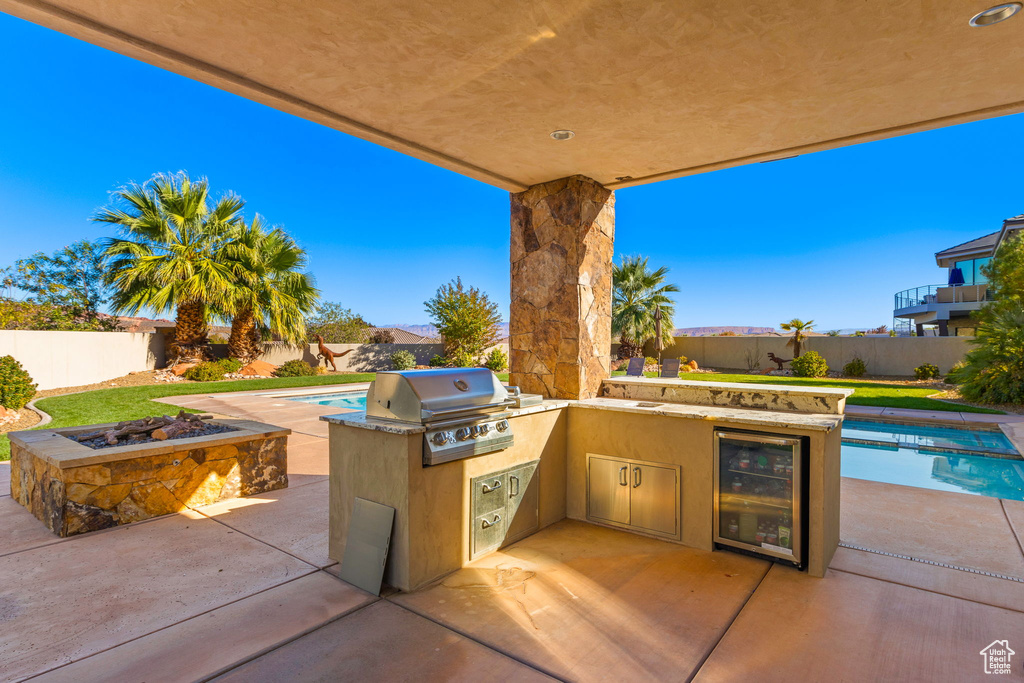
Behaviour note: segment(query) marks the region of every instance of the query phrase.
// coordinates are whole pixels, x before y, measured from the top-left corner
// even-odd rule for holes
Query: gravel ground
[[[23,408],[20,412],[20,418],[14,422],[0,425],[0,434],[27,429],[32,427],[41,421],[41,417],[33,411],[27,408]]]

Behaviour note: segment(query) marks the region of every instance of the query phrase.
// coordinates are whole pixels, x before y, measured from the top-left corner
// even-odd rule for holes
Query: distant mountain
[[[673,331],[674,336],[679,336],[684,334],[688,336],[708,336],[717,334],[719,335],[726,331],[731,332],[737,335],[753,335],[774,333],[776,329],[769,327],[720,326],[722,327],[702,327],[678,328]]]
[[[388,327],[402,329],[424,337],[440,338],[436,326],[429,324],[385,324],[378,327]],[[500,323],[498,337],[505,338],[509,336],[509,328],[508,323]]]

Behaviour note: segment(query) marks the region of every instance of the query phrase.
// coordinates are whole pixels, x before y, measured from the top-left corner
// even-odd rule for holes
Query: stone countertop
[[[749,409],[666,403],[628,399],[595,398],[571,402],[572,407],[580,408],[665,416],[674,418],[719,421],[740,424],[830,432],[842,426],[843,415],[803,413],[792,413],[754,409]]]
[[[767,392],[779,394],[822,395],[847,397],[853,394],[855,390],[842,388],[805,386],[767,383],[744,383],[691,380],[680,378],[655,378],[618,376],[605,379],[604,384],[635,384],[649,386],[660,386],[689,388],[710,390],[715,389],[730,389],[742,391]]]
[[[409,435],[425,433],[429,427],[421,424],[404,423],[372,418],[368,418],[364,411],[321,416],[320,420],[333,424],[403,435]],[[541,404],[522,408],[508,410],[508,418],[513,419],[519,416],[564,408],[570,405],[570,400],[544,400]]]

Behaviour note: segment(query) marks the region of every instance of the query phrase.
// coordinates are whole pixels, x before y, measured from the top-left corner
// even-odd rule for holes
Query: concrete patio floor
[[[865,549],[840,548],[825,580],[735,553],[710,553],[574,521],[563,521],[417,592],[375,598],[339,580],[327,554],[327,439],[298,432],[289,439],[290,488],[78,537],[58,539],[8,496],[9,465],[0,465],[0,680],[84,681],[479,680],[483,678],[596,680],[979,680],[984,677],[980,649],[1000,638],[1019,651],[1024,625],[1024,581],[940,566],[941,563],[1024,580],[1024,503],[847,479],[842,482],[842,542]],[[260,405],[240,396],[201,409],[293,426],[311,418],[286,406]],[[209,399],[176,397],[177,405]]]

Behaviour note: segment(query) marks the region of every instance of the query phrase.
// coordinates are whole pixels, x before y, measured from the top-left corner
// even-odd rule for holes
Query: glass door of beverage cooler
[[[801,439],[734,432],[721,431],[715,433],[715,472],[714,505],[715,542],[780,559],[801,566],[803,547],[801,511],[800,507],[803,473],[801,469]]]

